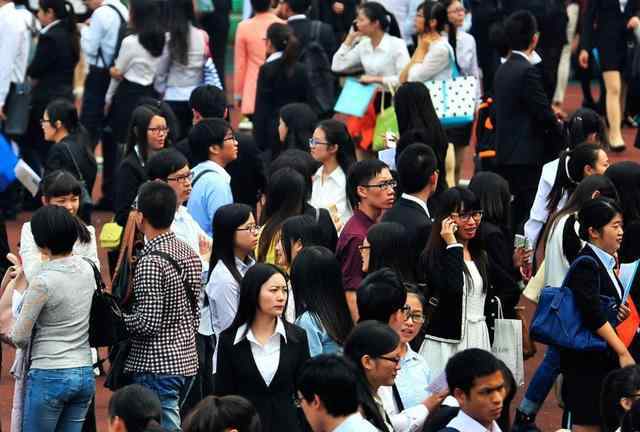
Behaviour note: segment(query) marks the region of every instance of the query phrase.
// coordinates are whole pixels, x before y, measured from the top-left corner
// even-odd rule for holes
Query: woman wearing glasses
[[[470,348],[482,348],[490,351],[489,331],[485,319],[485,299],[491,296],[491,287],[488,281],[488,258],[476,235],[482,218],[479,202],[471,190],[460,187],[454,187],[442,193],[439,199],[440,213],[433,227],[429,241],[421,256],[422,268],[427,269],[423,277],[429,287],[429,304],[433,306],[429,322],[426,327],[426,335],[420,351],[436,376],[443,370],[449,358],[458,352]]]
[[[319,123],[309,142],[309,146],[312,157],[322,164],[314,174],[311,199],[310,203],[317,208],[326,208],[331,214],[338,233],[353,214],[346,195],[346,174],[351,166],[356,161],[354,144],[345,124],[339,121],[331,119]]]
[[[284,274],[275,266],[259,263],[250,268],[245,275],[240,287],[240,297],[237,314],[231,326],[220,335],[218,346],[215,391],[217,396],[238,395],[249,400],[256,407],[264,431],[280,431],[295,432],[303,430],[301,423],[301,413],[297,411],[295,404],[295,380],[304,364],[309,357],[309,348],[306,333],[298,327],[288,323],[281,318],[288,298],[287,284]]]

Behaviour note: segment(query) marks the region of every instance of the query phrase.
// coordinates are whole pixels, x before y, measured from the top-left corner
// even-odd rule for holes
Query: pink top
[[[266,49],[265,38],[268,27],[273,23],[285,23],[274,14],[269,12],[264,13],[260,13],[250,19],[243,21],[238,25],[235,40],[235,53],[234,57],[235,61],[234,74],[234,98],[242,98],[241,112],[244,114],[253,114],[255,106],[256,90],[258,75],[260,67],[266,60]]]

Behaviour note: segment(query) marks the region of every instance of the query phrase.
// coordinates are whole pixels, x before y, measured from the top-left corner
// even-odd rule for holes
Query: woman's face
[[[618,213],[611,220],[611,221],[600,230],[596,231],[591,228],[590,229],[592,243],[601,249],[612,255],[616,253],[620,247],[622,240],[624,231],[623,228],[623,222],[622,215]]]
[[[280,273],[276,273],[267,280],[261,287],[258,300],[258,310],[264,314],[275,318],[280,316],[283,314],[288,295],[288,288],[285,279]]]
[[[478,210],[463,210],[451,213],[451,217],[457,226],[457,230],[455,234],[457,239],[464,242],[471,240],[476,236],[477,230],[482,218],[482,212]]]
[[[367,364],[365,371],[368,380],[370,384],[375,387],[384,386],[392,386],[400,368],[401,352],[403,345],[399,344],[393,351],[374,358],[370,358]]]
[[[466,12],[464,7],[461,2],[457,1],[453,1],[447,9],[448,19],[457,29],[463,26]]]
[[[40,7],[39,7],[37,11],[37,17],[41,25],[44,27],[50,24],[56,20],[55,14],[52,9],[47,9],[46,11]]]
[[[406,303],[411,307],[411,313],[408,319],[403,322],[399,334],[402,343],[409,343],[414,339],[422,327],[424,322],[424,312],[422,304],[416,294],[408,293]]]
[[[599,175],[603,175],[608,168],[610,164],[606,152],[602,150],[598,150],[598,155],[596,160],[593,166],[587,164],[584,168],[584,175],[588,176],[596,174]]]
[[[250,214],[246,221],[236,229],[235,242],[235,247],[242,255],[246,255],[254,250],[258,242],[258,233],[259,229],[256,225],[253,214]]]
[[[362,244],[359,248],[362,260],[362,272],[366,274],[369,270],[370,254],[370,244],[367,238],[365,237]]]
[[[147,138],[148,148],[154,151],[158,151],[164,148],[166,139],[169,131],[165,118],[157,115],[152,117],[152,118],[147,129]]]
[[[285,140],[288,132],[288,127],[282,117],[280,117],[279,120],[278,130],[279,138],[281,143],[284,143]]]
[[[310,152],[312,157],[317,161],[323,163],[330,160],[335,157],[336,146],[332,146],[327,140],[324,130],[320,128],[316,128],[314,131],[311,143],[310,144]]]
[[[71,215],[76,215],[78,211],[80,203],[80,197],[77,195],[69,194],[61,196],[53,197],[43,197],[43,201],[44,205],[53,205],[63,207],[68,210]]]
[[[50,119],[49,114],[45,109],[42,119],[40,121],[45,141],[53,141],[57,130],[54,123],[53,125]]]
[[[417,33],[419,35],[425,33],[426,29],[425,28],[425,23],[424,10],[421,6],[421,8],[417,9],[415,20],[415,24]]]
[[[359,32],[365,36],[370,36],[380,29],[380,25],[376,21],[372,21],[368,18],[363,9],[359,9],[357,14],[356,21],[357,27]]]

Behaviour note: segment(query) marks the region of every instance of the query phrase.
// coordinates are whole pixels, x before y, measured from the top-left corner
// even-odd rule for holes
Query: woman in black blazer
[[[618,337],[612,324],[610,315],[601,309],[601,295],[613,298],[618,308],[617,320],[621,321],[629,315],[629,309],[625,306],[620,306],[624,288],[615,274],[616,254],[620,246],[623,234],[621,209],[615,201],[601,197],[593,200],[584,205],[578,215],[580,226],[579,236],[588,243],[577,256],[592,258],[580,262],[571,270],[567,277],[567,285],[571,289],[584,326],[605,340],[608,346],[605,351],[581,351],[566,349],[560,350],[561,368],[564,377],[562,389],[563,399],[567,410],[571,412],[575,430],[589,430],[600,431],[601,415],[599,407],[599,397],[604,377],[612,370],[635,363],[627,348]]]
[[[302,366],[310,357],[307,337],[304,330],[281,319],[289,295],[285,275],[274,266],[260,263],[250,268],[245,275],[240,288],[240,298],[236,317],[232,325],[222,333],[218,342],[217,367],[215,382],[215,393],[220,396],[235,394],[247,398],[255,407],[259,414],[263,430],[295,432],[304,430],[301,421],[302,415],[295,406],[295,380]]]
[[[43,28],[41,32],[33,59],[27,70],[27,74],[31,79],[33,86],[31,100],[31,110],[28,128],[22,144],[23,157],[36,171],[40,173],[50,146],[44,143],[40,121],[47,104],[57,98],[65,98],[73,102],[73,83],[74,71],[80,57],[80,37],[77,27],[73,8],[71,4],[63,0],[40,0],[37,16]]]
[[[254,124],[254,135],[259,148],[263,150],[272,149],[273,154],[279,153],[276,149],[279,143],[278,136],[278,117],[280,109],[287,104],[298,102],[307,104],[310,100],[310,84],[304,66],[297,61],[298,53],[298,42],[290,29],[286,24],[274,23],[267,29],[266,42],[267,60],[261,67],[259,71],[256,94],[256,103],[253,120]]]
[[[636,0],[628,0],[624,2],[617,0],[589,0],[582,24],[581,35],[581,50],[579,56],[579,64],[584,69],[589,68],[589,57],[592,53],[593,48],[598,48],[600,68],[602,71],[606,89],[606,98],[607,116],[609,127],[609,140],[612,151],[623,151],[625,147],[621,132],[622,112],[623,102],[621,98],[621,93],[622,82],[621,73],[625,70],[626,64],[633,60],[627,57],[627,36],[633,37],[629,30],[635,30],[640,24],[640,3]],[[624,10],[620,6],[625,3]]]

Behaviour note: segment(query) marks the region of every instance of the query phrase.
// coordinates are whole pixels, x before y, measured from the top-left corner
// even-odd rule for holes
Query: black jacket
[[[45,33],[40,35],[33,59],[27,71],[27,75],[38,81],[32,91],[32,104],[40,106],[44,106],[53,99],[60,97],[72,99],[74,70],[79,59],[78,55],[73,53],[72,46],[72,37],[65,27],[65,22],[61,21],[53,26]]]
[[[295,381],[303,365],[309,357],[309,350],[307,337],[305,331],[294,325],[284,322],[285,330],[287,336],[286,341],[281,337],[279,364],[275,375],[269,386],[266,385],[258,369],[251,350],[250,342],[245,338],[234,345],[236,329],[230,328],[223,332],[220,337],[217,358],[217,370],[215,376],[215,393],[220,396],[229,395],[238,395],[246,398],[253,404],[259,414],[263,430],[268,431],[279,431],[294,432],[303,430],[300,422],[301,416],[294,404],[294,397],[296,393]]]
[[[627,32],[626,25],[629,19],[634,15],[640,13],[640,3],[636,0],[628,0],[624,12],[620,10],[619,0],[589,0],[587,3],[587,8],[582,22],[580,43],[581,47],[591,53],[591,49],[599,46],[606,49],[609,47],[615,48],[617,47],[610,43],[617,40]]]
[[[265,190],[266,182],[263,163],[260,157],[260,153],[252,136],[245,133],[236,133],[236,138],[238,141],[238,155],[237,159],[228,164],[225,168],[231,177],[231,183],[230,183],[235,203],[243,203],[255,208],[261,192]]]
[[[97,165],[94,157],[84,143],[78,141],[78,134],[71,134],[52,146],[47,155],[47,159],[45,163],[45,175],[55,170],[63,169],[74,175],[78,180],[83,179],[90,194],[93,189],[97,173]]]
[[[405,227],[411,248],[411,253],[413,258],[412,267],[417,269],[418,259],[427,243],[431,231],[432,223],[432,219],[425,213],[423,208],[417,203],[403,198],[399,198],[391,209],[387,210],[383,215],[382,222],[395,222]]]
[[[256,94],[256,101],[253,120],[256,143],[261,150],[272,149],[277,142],[278,137],[277,133],[279,112],[282,107],[291,103],[310,103],[310,86],[305,69],[300,63],[296,63],[291,76],[287,76],[282,58],[261,65],[259,73]]]
[[[500,66],[496,73],[494,84],[496,115],[496,157],[498,165],[514,165],[541,166],[548,160],[556,156],[563,142],[560,125],[551,109],[550,102],[545,93],[541,76],[538,70],[526,59],[517,53],[512,53],[506,62]]]
[[[289,20],[287,23],[300,43],[300,52],[302,52],[306,46],[311,40],[312,34],[311,30],[312,20],[305,18],[301,19]],[[338,48],[338,45],[332,28],[329,24],[321,23],[320,29],[317,42],[322,46],[330,62]],[[349,7],[349,5],[345,3],[345,7]],[[344,13],[348,13],[346,9]]]
[[[124,228],[126,224],[131,207],[137,195],[139,187],[148,179],[146,170],[142,165],[136,153],[132,152],[122,161],[116,175],[115,198],[114,206],[115,212],[115,221]]]

